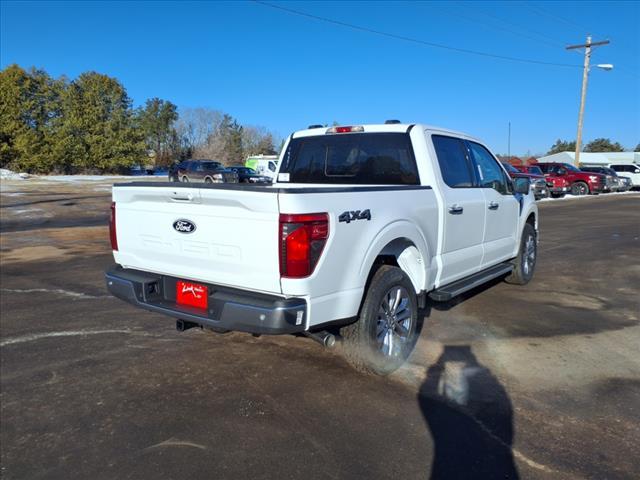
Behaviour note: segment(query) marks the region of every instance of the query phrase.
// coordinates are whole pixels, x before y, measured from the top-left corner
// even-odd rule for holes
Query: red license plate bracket
[[[176,303],[180,305],[184,305],[204,309],[208,309],[208,286],[196,283],[179,280],[176,284]]]

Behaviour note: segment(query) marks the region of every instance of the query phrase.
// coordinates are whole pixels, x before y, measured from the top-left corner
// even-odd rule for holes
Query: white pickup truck
[[[234,330],[259,334],[302,333],[330,345],[337,334],[351,363],[359,369],[386,375],[399,367],[409,355],[415,342],[419,308],[427,301],[444,301],[500,276],[516,284],[526,284],[532,277],[536,263],[538,211],[526,177],[512,181],[500,163],[480,141],[464,134],[418,124],[393,124],[312,128],[292,133],[281,153],[276,180],[272,185],[137,183],[114,184],[110,228],[111,242],[116,265],[105,274],[110,293],[139,307],[176,317],[178,330],[199,326],[218,331]]]

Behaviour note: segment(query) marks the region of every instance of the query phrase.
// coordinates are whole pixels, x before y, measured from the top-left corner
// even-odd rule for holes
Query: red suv
[[[561,198],[570,191],[570,182],[563,176],[547,175],[545,176],[547,187],[552,197],[557,198]],[[538,165],[516,165],[515,168],[522,172],[532,174],[541,175],[545,175],[544,173]]]
[[[606,176],[601,174],[582,171],[570,164],[566,163],[538,163],[537,166],[539,166],[547,178],[563,177],[570,183],[570,190],[572,195],[580,195],[600,193],[604,190],[606,183]]]

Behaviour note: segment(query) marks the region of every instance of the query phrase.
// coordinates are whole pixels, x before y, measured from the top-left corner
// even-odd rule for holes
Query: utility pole
[[[511,160],[510,148],[511,140],[511,123],[509,120],[508,127],[508,160],[509,164]]]
[[[567,46],[566,50],[578,49],[585,48],[585,54],[582,87],[581,97],[576,140],[576,147],[574,165],[579,168],[579,160],[582,138],[582,132],[584,111],[586,96],[589,69],[592,47],[609,44],[609,40],[607,40],[596,42],[592,42],[591,36],[588,35],[585,44]]]

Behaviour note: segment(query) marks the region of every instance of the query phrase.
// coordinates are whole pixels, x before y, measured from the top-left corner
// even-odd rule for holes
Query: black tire
[[[418,306],[416,293],[409,277],[398,267],[383,265],[375,273],[366,292],[358,320],[354,323],[342,328],[340,333],[343,339],[343,351],[346,358],[357,370],[378,375],[387,375],[398,369],[408,359],[417,339],[416,329],[418,318]],[[390,307],[389,303],[390,295],[399,291],[395,308],[385,309],[384,304]],[[389,312],[394,311],[389,316],[382,311]],[[382,338],[382,344],[378,339]],[[394,327],[390,328],[391,323]]]
[[[214,183],[213,182],[213,181],[210,177],[206,177],[205,179],[205,183],[210,184]]]
[[[526,223],[522,235],[520,247],[517,257],[513,260],[514,268],[512,272],[505,280],[510,284],[525,285],[533,278],[537,257],[537,237],[535,229],[530,223]]]
[[[181,181],[184,183],[189,183],[189,180],[187,176],[186,175],[182,177]]]
[[[574,183],[571,186],[571,194],[574,195],[587,195],[590,193],[589,186],[584,182],[579,181]]]

